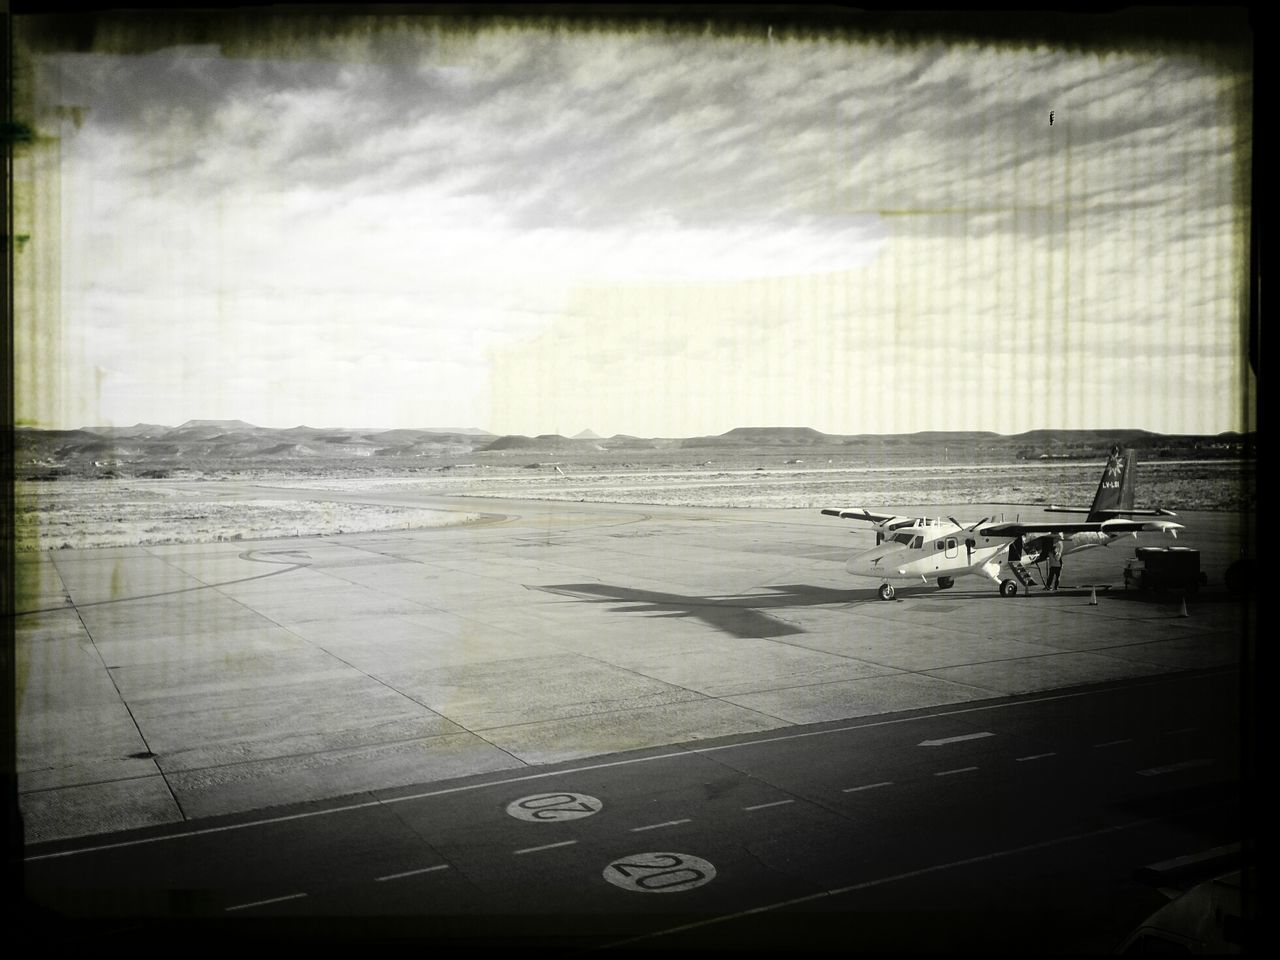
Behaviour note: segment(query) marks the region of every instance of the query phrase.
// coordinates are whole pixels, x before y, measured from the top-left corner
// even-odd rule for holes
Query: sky
[[[759,27],[728,37],[713,32],[534,25],[462,31],[389,16],[353,28],[236,43],[160,44],[127,54],[105,40],[86,52],[32,48],[26,82],[38,133],[15,172],[17,422],[51,428],[238,418],[261,426],[468,427],[504,434],[703,436],[742,426],[806,426],[833,434],[1125,427],[1186,434],[1252,429],[1253,384],[1246,357],[1249,74],[1192,52],[1085,52],[1030,45],[865,42]]]

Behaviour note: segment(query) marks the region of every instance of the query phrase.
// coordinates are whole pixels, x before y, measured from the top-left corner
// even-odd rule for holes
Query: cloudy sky
[[[254,44],[159,45],[140,53],[33,51],[30,85],[39,134],[16,175],[17,213],[29,232],[18,253],[18,420],[61,427],[233,417],[265,426],[478,427],[498,433],[691,436],[748,426],[807,426],[834,433],[1117,427],[1200,433],[1242,429],[1251,387],[1243,332],[1247,275],[1247,74],[1209,57],[1146,52],[1078,53],[1028,46],[862,43],[761,29],[731,37],[698,32],[533,27],[444,32],[425,23],[385,19],[363,29]]]

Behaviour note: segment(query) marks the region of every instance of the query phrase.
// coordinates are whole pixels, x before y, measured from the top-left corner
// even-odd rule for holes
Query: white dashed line
[[[239,910],[302,898],[307,896],[306,892],[289,895],[227,907],[224,912],[229,912]]]
[[[1059,845],[1091,839],[1155,823],[1154,818],[1103,828],[1089,832],[1059,837],[1015,848],[1007,849],[893,875],[756,907],[738,912],[717,916],[643,934],[616,942],[604,944],[602,949],[614,949],[642,941],[736,920],[827,898],[833,898],[849,893],[969,865],[993,861]]]
[[[1188,769],[1211,765],[1213,761],[1206,758],[1202,758],[1136,771],[1141,776],[1156,776]]]
[[[1116,740],[1093,744],[1093,748],[1104,748],[1133,742],[1132,738],[1125,738]]]
[[[1056,693],[1020,701],[951,708],[924,715],[869,721],[862,720],[848,725],[821,730],[762,737],[750,740],[650,755],[638,758],[587,764],[580,767],[541,772],[425,791],[291,814],[217,826],[185,830],[115,842],[29,855],[23,858],[26,862],[69,857],[127,847],[179,840],[223,832],[249,829],[316,817],[323,817],[384,806],[489,789],[574,774],[669,760],[682,760],[751,747],[908,724],[924,720],[958,716],[1098,696],[1099,690],[1080,692]],[[1166,677],[1140,683],[1135,686],[1154,686],[1171,682]]]
[[[991,732],[980,732],[971,734],[954,736],[953,737],[931,740],[922,741],[917,745],[922,747],[946,745],[948,744],[985,738],[994,736],[995,734]]]
[[[375,878],[378,882],[402,878],[440,870],[448,869],[449,865],[444,864],[433,866],[399,873]]]
[[[692,820],[687,818],[632,828],[629,832],[639,832],[687,823]]]
[[[875,783],[847,788],[845,788],[840,792],[848,793],[874,789],[892,785],[893,781],[885,781]]]
[[[969,767],[960,768],[944,771],[934,773],[934,776],[941,777],[970,771],[979,770],[979,766],[967,766]]]
[[[744,807],[743,811],[750,811],[757,810],[789,804],[795,801],[791,799]]]
[[[513,855],[519,855],[547,850],[577,844],[578,840],[570,840],[557,843],[515,850]]]
[[[1056,752],[1049,752],[1045,753],[1020,757],[1016,758],[1016,762],[1026,762],[1049,757],[1056,756]]]

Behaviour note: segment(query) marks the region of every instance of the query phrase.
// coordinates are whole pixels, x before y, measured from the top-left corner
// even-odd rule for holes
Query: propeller
[[[962,529],[968,535],[965,540],[967,555],[967,561],[968,565],[972,566],[972,555],[973,549],[976,545],[976,540],[973,535],[977,528],[988,521],[991,517],[985,517],[970,526],[966,527],[959,521],[949,515],[948,519],[954,524]]]

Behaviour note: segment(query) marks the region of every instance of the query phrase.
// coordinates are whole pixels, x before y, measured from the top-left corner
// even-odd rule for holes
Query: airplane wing
[[[1128,509],[1107,509],[1095,511],[1082,507],[1066,507],[1054,505],[1050,505],[1043,508],[1045,512],[1074,513],[1093,513],[1111,516],[1178,516],[1174,511],[1164,508]]]
[[[822,514],[847,519],[855,519],[868,521],[879,526],[896,520],[912,522],[913,518],[891,514],[875,513],[864,508],[828,508],[820,510]]]
[[[1115,536],[1133,533],[1170,533],[1176,537],[1177,532],[1185,527],[1181,524],[1164,520],[1132,520],[1119,517],[1100,521],[1062,522],[1038,522],[1034,523],[1008,522],[983,526],[977,531],[980,536],[999,538],[1023,535],[1070,534],[1085,532],[1097,532]]]

